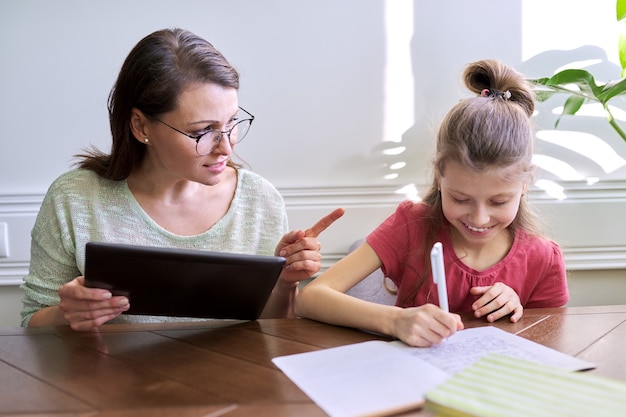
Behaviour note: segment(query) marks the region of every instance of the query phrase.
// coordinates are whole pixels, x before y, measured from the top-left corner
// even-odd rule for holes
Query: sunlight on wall
[[[622,158],[602,139],[590,133],[573,131],[559,130],[543,130],[536,133],[536,137],[541,140],[561,146],[588,158],[598,165],[606,173],[610,173],[626,165],[626,161]]]
[[[414,84],[411,55],[411,43],[413,35],[413,0],[385,0],[385,44],[386,56],[384,74],[384,91],[383,140],[387,145],[382,152],[386,156],[400,156],[406,151],[406,147],[401,144],[404,133],[414,125]],[[396,159],[387,167],[391,172],[384,175],[384,179],[391,180],[399,177],[398,171],[407,165],[403,159]],[[408,198],[414,200],[418,199],[417,190],[413,183],[400,189],[396,193],[403,194]]]
[[[538,167],[552,173],[563,180],[575,181],[584,179],[582,174],[580,173],[573,167],[567,163],[559,159],[545,155],[535,154],[533,157],[533,163]]]
[[[546,193],[548,195],[556,199],[561,200],[565,199],[566,195],[564,194],[563,187],[559,185],[555,182],[550,180],[538,179],[535,184],[538,188],[543,189]]]
[[[408,199],[414,201],[421,201],[418,191],[415,185],[416,184],[410,184],[405,186],[398,190],[397,191],[398,194],[403,194]]]
[[[521,2],[522,8],[522,60],[527,60],[547,50],[570,50],[585,45],[597,45],[605,50],[609,61],[619,64],[617,45],[619,29],[615,20],[615,0],[596,0],[587,3],[574,0],[525,0]]]
[[[410,46],[413,34],[413,0],[385,0],[385,48],[386,52],[384,82],[384,98],[383,141],[401,142],[402,136],[414,123],[414,83],[412,71]]]

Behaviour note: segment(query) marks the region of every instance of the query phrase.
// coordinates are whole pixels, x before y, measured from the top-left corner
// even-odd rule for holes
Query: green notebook
[[[489,354],[450,378],[426,394],[425,408],[439,417],[573,417],[581,416],[610,417],[626,415],[626,383],[583,372],[572,372],[559,368],[543,365],[498,354]]]

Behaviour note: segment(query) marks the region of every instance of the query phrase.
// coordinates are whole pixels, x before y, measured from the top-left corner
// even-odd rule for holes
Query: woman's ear
[[[130,124],[130,128],[133,135],[135,139],[143,143],[147,143],[146,139],[150,137],[149,125],[146,116],[139,110],[133,107],[131,111]]]

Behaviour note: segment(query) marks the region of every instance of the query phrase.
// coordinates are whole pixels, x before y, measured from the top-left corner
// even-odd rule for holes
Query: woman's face
[[[511,173],[516,167],[493,169],[483,172],[477,172],[467,168],[455,162],[448,162],[445,167],[445,171],[439,182],[441,191],[443,212],[445,217],[458,232],[465,245],[482,245],[490,242],[510,225],[517,215],[522,195],[525,189],[525,184],[521,181],[506,181],[505,178],[512,178]]]
[[[210,130],[224,131],[228,129],[238,112],[238,103],[237,90],[209,83],[192,85],[181,93],[176,110],[161,115],[159,119],[164,123],[155,120],[149,121],[149,143],[146,158],[158,169],[162,169],[172,176],[209,185],[215,185],[220,181],[229,161],[233,148],[228,139],[227,134],[223,134],[222,139],[214,150],[203,157],[196,152],[196,140],[176,131],[175,129],[193,136],[198,136]],[[210,132],[201,141],[212,141]]]

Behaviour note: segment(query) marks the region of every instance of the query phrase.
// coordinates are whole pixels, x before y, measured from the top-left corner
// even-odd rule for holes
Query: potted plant
[[[615,97],[626,93],[626,0],[616,0],[616,17],[621,29],[618,43],[619,57],[622,70],[621,78],[616,80],[598,84],[591,72],[581,69],[567,69],[559,72],[550,77],[529,80],[536,86],[536,92],[538,101],[544,101],[556,94],[568,94],[569,96],[564,104],[562,113],[555,122],[555,129],[564,115],[575,115],[584,103],[595,102],[600,103],[605,111],[608,122],[626,143],[626,133],[614,118],[609,107],[609,101]]]

